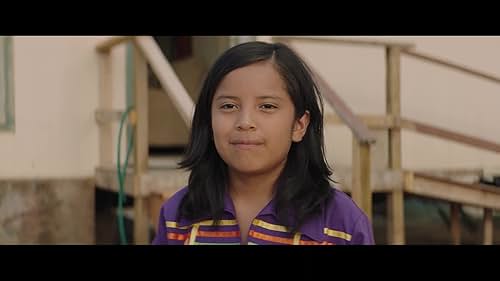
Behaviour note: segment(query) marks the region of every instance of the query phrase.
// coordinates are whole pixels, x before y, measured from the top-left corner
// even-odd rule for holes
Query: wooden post
[[[404,214],[404,198],[402,189],[397,189],[387,194],[387,212],[388,216],[387,225],[387,243],[390,244],[402,245],[405,244]]]
[[[483,244],[486,245],[492,245],[493,243],[493,215],[492,217],[493,210],[489,208],[485,208],[484,210],[483,221]]]
[[[400,102],[400,47],[390,46],[386,48],[386,113],[399,120],[401,111]],[[387,201],[387,216],[388,220],[387,229],[387,240],[388,244],[405,244],[404,219],[404,197],[403,188],[399,188],[388,194]],[[388,130],[389,157],[388,162],[389,169],[398,170],[402,170],[401,157],[401,134],[399,126]]]
[[[149,244],[149,223],[147,211],[146,200],[141,191],[141,176],[146,173],[148,168],[148,151],[149,147],[148,132],[148,90],[147,63],[140,51],[134,46],[133,56],[134,68],[134,88],[135,104],[136,122],[134,138],[134,240],[135,244]]]
[[[460,211],[461,205],[457,203],[451,203],[450,206],[450,228],[452,239],[452,244],[455,245],[459,245],[461,240],[461,236],[460,215]]]
[[[98,54],[99,70],[99,89],[98,106],[99,110],[107,111],[112,109],[112,99],[111,76],[111,60],[109,51]],[[113,163],[113,151],[112,126],[111,122],[99,123],[99,165],[101,166],[112,167]]]
[[[136,36],[134,41],[136,46],[141,50],[143,55],[147,58],[150,63],[151,68],[156,75],[162,87],[163,88],[188,128],[190,128],[194,112],[195,104],[170,64],[165,58],[161,50],[154,40],[152,36]]]
[[[371,176],[370,144],[366,143],[362,143],[353,136],[353,146],[352,165],[353,169],[352,174],[352,181],[351,194],[353,199],[364,212],[371,221],[372,217],[372,201]]]

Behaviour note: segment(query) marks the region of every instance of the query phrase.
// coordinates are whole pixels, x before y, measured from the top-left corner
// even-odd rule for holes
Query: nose
[[[236,128],[239,130],[254,130],[256,127],[250,112],[247,110],[241,110],[236,123]]]

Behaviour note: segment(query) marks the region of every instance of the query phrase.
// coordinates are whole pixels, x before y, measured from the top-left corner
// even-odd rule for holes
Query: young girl
[[[370,221],[348,196],[330,185],[331,172],[324,155],[323,134],[323,106],[320,93],[303,61],[287,45],[250,42],[233,47],[220,56],[208,74],[196,106],[187,152],[180,166],[191,170],[188,186],[177,192],[162,206],[159,218],[159,229],[152,244],[249,244],[314,245],[375,244]]]

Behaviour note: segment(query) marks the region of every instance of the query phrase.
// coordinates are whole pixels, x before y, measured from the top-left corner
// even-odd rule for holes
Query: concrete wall
[[[56,180],[30,180],[0,181],[0,244],[93,244],[95,240],[94,215],[94,188],[92,179],[58,179]]]

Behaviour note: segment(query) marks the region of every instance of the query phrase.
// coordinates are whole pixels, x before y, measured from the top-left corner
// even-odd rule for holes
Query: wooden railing
[[[401,119],[400,124],[402,128],[411,130],[420,133],[456,142],[467,145],[484,150],[493,152],[500,153],[500,144],[472,136],[445,129],[435,126],[419,122],[406,119]]]
[[[194,107],[194,103],[157,44],[151,36],[124,36],[122,37],[113,37],[99,44],[95,49],[99,54],[100,80],[99,107],[96,111],[95,116],[99,126],[99,151],[100,157],[99,166],[104,167],[113,167],[113,144],[111,122],[119,120],[121,112],[112,109],[111,76],[111,61],[110,54],[113,48],[124,43],[132,42],[133,50],[134,108],[129,119],[135,127],[134,142],[134,171],[133,175],[134,197],[134,239],[136,244],[149,244],[149,219],[147,213],[146,199],[142,190],[142,181],[148,170],[149,147],[148,132],[148,95],[149,89],[147,81],[147,63],[151,66],[153,72],[157,77],[161,85],[180,114],[187,127],[190,128]]]
[[[413,44],[384,41],[330,38],[292,37],[275,37],[275,40],[290,43],[295,41],[300,42],[325,42],[339,44],[348,44],[362,46],[385,47],[386,73],[386,116],[363,116],[359,118],[372,129],[380,129],[387,130],[389,143],[388,156],[388,168],[395,171],[402,171],[401,158],[401,129],[406,129],[451,141],[457,142],[496,153],[500,153],[500,144],[490,141],[415,121],[402,118],[400,96],[401,55],[407,55],[431,63],[454,69],[470,75],[500,84],[500,78],[453,62],[415,51]],[[406,180],[403,187],[394,189],[388,194],[387,206],[388,214],[388,225],[387,232],[388,242],[392,244],[405,244],[403,199],[404,191],[416,192],[414,182],[418,182],[419,188],[425,183],[432,182],[437,185],[438,179],[425,177],[424,175],[411,173],[405,178],[413,180]],[[426,195],[451,202],[452,220],[452,234],[454,242],[459,242],[457,226],[457,210],[461,203],[471,204],[471,201],[463,202],[463,200],[459,202],[451,197],[450,190],[446,188],[446,192],[441,192],[439,196],[434,196],[431,191]],[[483,201],[485,234],[483,243],[492,244],[492,208],[497,208],[500,198],[495,197],[486,201],[498,200],[486,206]],[[348,119],[343,116],[342,110],[336,110],[336,115],[325,116],[327,121],[347,124],[354,134],[357,126],[348,123]],[[462,188],[459,183],[447,182],[448,186]],[[485,195],[481,194],[474,198],[476,203]]]
[[[405,118],[395,118],[389,115],[382,116],[378,115],[358,115],[359,119],[367,125],[367,127],[373,130],[377,130],[395,128],[400,128],[410,130],[419,133],[455,142],[488,151],[498,153],[500,153],[500,143],[493,142],[488,140],[449,130],[436,126],[425,123],[412,120]],[[328,114],[326,117],[326,122],[332,124],[343,124],[343,121],[335,114]]]
[[[151,36],[122,36],[120,37],[113,37],[103,42],[96,47],[97,51],[102,54],[108,54],[114,46],[131,41],[145,59],[146,63],[150,64],[154,74],[158,77],[160,84],[174,104],[186,125],[190,128],[194,107],[194,103],[172,68],[168,61],[164,56],[158,45]]]
[[[406,55],[419,59],[432,63],[436,64],[457,70],[467,74],[471,75],[491,81],[498,83],[500,83],[500,78],[465,66],[446,60],[425,54],[424,53],[406,49],[401,51]]]
[[[98,53],[105,54],[109,53],[112,49],[114,47],[123,43],[133,40],[133,36],[114,36],[102,42],[97,45],[96,50]]]
[[[411,49],[415,47],[415,45],[411,43],[404,43],[395,41],[391,41],[385,40],[386,41],[376,40],[353,39],[347,38],[325,37],[315,37],[293,36],[274,36],[272,41],[285,41],[289,42],[294,41],[306,42],[317,43],[331,43],[338,44],[353,45],[371,47],[396,47],[402,49]]]

